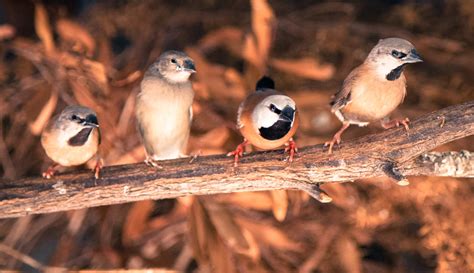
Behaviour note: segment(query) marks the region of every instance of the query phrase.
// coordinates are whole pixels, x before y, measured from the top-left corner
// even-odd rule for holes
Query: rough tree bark
[[[1,181],[0,186],[0,218],[23,216],[29,214],[45,213],[129,202],[139,200],[172,198],[193,194],[200,195],[235,192],[286,189],[297,189],[306,191],[319,200],[325,202],[330,201],[329,197],[318,188],[321,183],[344,182],[365,178],[388,176],[403,185],[406,181],[406,176],[419,175],[474,177],[474,155],[469,152],[426,153],[440,145],[474,134],[474,100],[460,105],[449,107],[422,117],[411,123],[411,128],[408,133],[402,128],[391,129],[350,141],[346,141],[329,156],[322,145],[318,145],[301,148],[296,161],[290,164],[283,161],[284,155],[282,151],[259,152],[245,155],[238,167],[233,168],[232,159],[221,155],[200,157],[191,164],[188,159],[162,161],[163,170],[157,170],[142,163],[118,166],[104,167],[101,179],[95,180],[90,171],[80,171],[59,175],[53,179],[47,180],[37,177],[13,181]]]

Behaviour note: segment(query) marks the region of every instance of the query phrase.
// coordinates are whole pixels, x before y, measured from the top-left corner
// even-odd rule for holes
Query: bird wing
[[[189,108],[189,116],[190,124],[193,119],[193,111],[192,104]]]
[[[331,101],[330,103],[332,112],[336,112],[336,111],[341,109],[351,102],[351,92],[353,88],[354,83],[359,77],[359,75],[360,67],[357,67],[347,76],[343,83],[343,85],[341,89],[333,96],[332,95]]]
[[[243,109],[244,111],[245,105],[245,99],[239,106],[238,110],[237,119],[237,129],[240,129],[244,127],[244,125],[241,120]]]

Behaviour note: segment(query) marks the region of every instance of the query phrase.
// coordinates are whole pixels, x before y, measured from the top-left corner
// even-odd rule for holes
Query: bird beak
[[[295,110],[291,107],[290,106],[286,106],[282,111],[280,114],[279,119],[280,120],[289,122],[293,122]]]
[[[84,121],[83,120],[83,125],[89,127],[98,128],[99,126],[97,118],[95,115],[88,115]]]
[[[423,62],[423,61],[421,57],[415,49],[412,49],[410,52],[403,60],[406,63],[412,63]]]
[[[193,61],[189,59],[186,59],[183,63],[182,67],[182,71],[190,72],[191,73],[195,73],[196,71],[196,69]]]

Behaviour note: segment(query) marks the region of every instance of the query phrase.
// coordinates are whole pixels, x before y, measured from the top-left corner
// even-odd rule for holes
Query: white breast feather
[[[262,128],[267,128],[271,126],[278,121],[279,115],[275,113],[270,110],[270,105],[273,104],[279,109],[281,110],[288,106],[293,107],[291,108],[296,109],[296,104],[292,99],[287,96],[283,95],[273,95],[266,98],[259,103],[256,107],[252,114],[252,118],[257,129]]]

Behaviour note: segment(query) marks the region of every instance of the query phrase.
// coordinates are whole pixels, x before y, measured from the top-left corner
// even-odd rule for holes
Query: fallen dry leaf
[[[285,219],[287,213],[288,207],[288,196],[286,191],[284,190],[276,190],[274,191],[270,191],[270,193],[272,200],[272,208],[273,214],[275,218],[276,219],[281,222]]]
[[[38,136],[36,135],[40,135],[42,131],[50,119],[56,107],[58,100],[58,94],[56,90],[57,89],[52,89],[50,97],[47,102],[43,107],[41,111],[37,117],[33,122],[29,124],[29,128],[32,134]]]
[[[108,94],[109,92],[108,79],[107,75],[107,71],[105,67],[102,63],[88,59],[83,59],[82,62],[86,71],[87,74],[91,76],[87,78],[92,79],[99,85],[100,89],[104,94]]]
[[[362,267],[361,254],[355,241],[346,235],[337,239],[335,243],[336,252],[339,256],[340,266],[343,272],[352,273],[358,273],[362,272]]]
[[[287,73],[293,74],[300,77],[323,81],[331,79],[334,75],[335,71],[334,65],[330,64],[323,64],[319,63],[316,59],[307,57],[308,58],[292,59],[281,59],[273,58],[270,62],[273,67]]]
[[[130,246],[141,237],[148,226],[148,219],[150,214],[153,210],[154,206],[154,202],[151,200],[142,201],[134,202],[131,207],[128,211],[124,225],[122,231],[122,241],[125,246]]]
[[[254,221],[240,216],[236,216],[235,219],[240,225],[248,230],[257,238],[259,244],[263,244],[282,250],[293,251],[298,252],[302,250],[301,245],[287,237],[287,235],[281,230],[274,226],[268,221]]]
[[[7,24],[3,24],[1,25],[0,26],[0,41],[12,38],[15,34],[16,33],[16,29],[11,25]]]
[[[205,272],[229,272],[231,273],[236,271],[235,267],[231,259],[232,258],[232,254],[220,238],[205,209],[202,203],[202,198],[194,198],[192,203],[188,221],[190,229],[190,240],[194,255],[199,265],[200,271],[201,269]]]
[[[91,57],[94,53],[96,46],[95,40],[85,28],[79,24],[71,20],[67,19],[61,19],[56,22],[56,30],[59,36],[64,40],[75,44],[79,44],[79,46],[84,48],[87,56]]]
[[[51,28],[48,16],[46,9],[41,2],[35,2],[35,27],[36,33],[41,40],[47,54],[51,54],[55,49],[55,47],[53,38],[53,34]]]
[[[230,99],[238,101],[242,100],[246,94],[246,90],[244,82],[240,74],[235,69],[216,64],[211,63],[206,60],[205,56],[200,53],[196,48],[188,48],[186,51],[191,58],[195,61],[196,66],[199,71],[197,78],[200,84],[195,84],[195,86],[199,86],[199,92],[207,94],[215,100],[220,101],[224,101]]]
[[[227,26],[208,33],[199,41],[199,49],[205,52],[218,47],[222,46],[229,50],[233,54],[237,56],[242,56],[243,37],[243,33],[241,29],[234,27]]]
[[[261,74],[265,73],[266,62],[268,58],[273,38],[274,29],[276,24],[276,20],[272,9],[266,0],[251,0],[252,29],[252,33],[248,33],[245,37],[244,42],[243,57],[249,62],[255,65],[259,70]]]
[[[260,256],[259,250],[251,233],[242,229],[235,221],[233,216],[225,206],[213,201],[205,200],[204,205],[208,213],[209,217],[221,239],[232,249],[238,253],[248,256],[254,260]]]
[[[246,192],[244,193],[235,193],[223,195],[218,195],[215,197],[220,203],[231,204],[243,208],[258,210],[263,211],[269,211],[272,209],[273,201],[269,193],[270,192]]]

